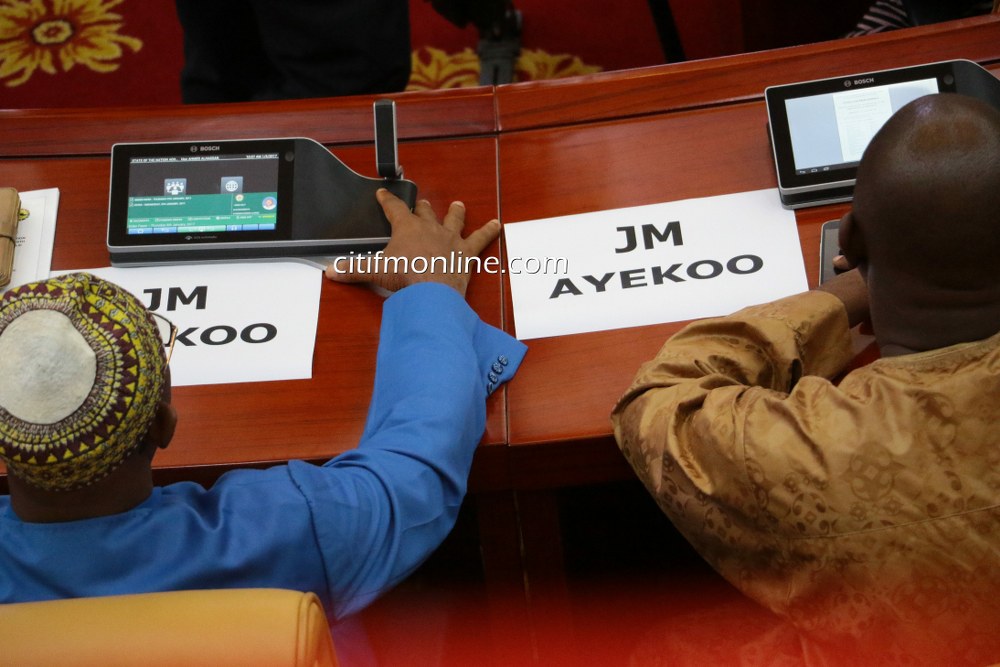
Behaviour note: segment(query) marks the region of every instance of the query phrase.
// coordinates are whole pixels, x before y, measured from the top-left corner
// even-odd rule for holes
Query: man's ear
[[[838,236],[838,240],[841,251],[852,268],[860,265],[868,258],[862,230],[855,220],[853,211],[848,211],[840,220]]]
[[[158,407],[146,436],[145,440],[151,456],[158,449],[165,449],[171,441],[175,431],[177,420],[177,414],[175,408],[169,403],[165,401],[160,401]]]

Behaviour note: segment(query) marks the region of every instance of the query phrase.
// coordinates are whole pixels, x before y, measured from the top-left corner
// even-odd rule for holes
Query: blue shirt
[[[514,374],[526,350],[524,344],[481,322],[457,292],[448,286],[428,283],[411,286],[391,296],[384,305],[373,394],[364,431],[357,448],[317,466],[298,461],[264,470],[243,470],[226,473],[208,490],[190,481],[156,488],[147,500],[126,513],[63,523],[26,523],[11,510],[9,496],[0,496],[0,603],[182,589],[274,587],[317,592],[331,614],[338,617],[357,611],[414,570],[440,543],[452,528],[464,495],[474,451],[485,429],[485,400],[489,392]]]

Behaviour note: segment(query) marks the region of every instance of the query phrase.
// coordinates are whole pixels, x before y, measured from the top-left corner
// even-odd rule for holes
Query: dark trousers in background
[[[408,0],[176,0],[177,13],[184,32],[184,65],[181,77],[182,98],[185,103],[203,103],[322,97],[402,91],[410,78],[410,39]]]

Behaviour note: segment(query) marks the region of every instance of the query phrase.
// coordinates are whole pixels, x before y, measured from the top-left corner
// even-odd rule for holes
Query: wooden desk
[[[473,226],[501,213],[506,222],[776,186],[766,134],[762,90],[768,85],[963,57],[1000,69],[1000,16],[988,16],[870,37],[557,81],[398,95],[402,161],[410,177],[439,209],[457,197],[467,202]],[[107,265],[105,235],[110,145],[119,142],[304,135],[319,140],[360,173],[374,174],[370,97],[229,105],[116,109],[0,111],[0,182],[24,190],[57,187],[62,191],[53,268],[85,268]],[[291,458],[322,460],[353,446],[362,429],[372,381],[381,299],[359,287],[323,284],[313,380],[178,388],[174,398],[182,418],[174,444],[157,458],[158,481],[193,477],[206,482],[233,465],[262,465]],[[473,470],[473,490],[538,489],[622,478],[630,475],[611,439],[608,412],[636,369],[680,323],[534,341],[516,380],[489,401],[487,430]],[[513,330],[509,291],[498,275],[481,274],[472,281],[469,302],[487,322]],[[811,285],[816,283],[819,223],[840,215],[844,206],[827,206],[798,213],[803,256]]]
[[[0,182],[23,191],[57,186],[61,193],[52,269],[79,269],[107,266],[106,235],[110,146],[118,142],[293,136],[312,137],[332,147],[336,155],[361,174],[375,175],[371,97],[260,104],[136,109],[29,111],[0,111]],[[208,482],[224,470],[237,465],[263,465],[292,458],[323,461],[354,446],[362,431],[373,380],[382,298],[362,287],[339,285],[323,282],[312,380],[178,387],[172,394],[181,419],[172,445],[156,457],[157,480],[192,479]],[[404,95],[398,103],[401,160],[408,176],[419,182],[419,196],[433,201],[441,214],[449,201],[462,197],[468,207],[470,228],[498,216],[495,123],[492,89]],[[506,486],[505,446],[506,439],[505,394],[500,390],[489,401],[486,431],[473,478],[480,487]],[[468,294],[469,302],[484,320],[496,326],[503,326],[499,275],[482,274],[473,278]],[[499,243],[486,251],[497,255]]]
[[[560,81],[501,86],[497,91],[500,156],[501,209],[507,222],[777,187],[767,133],[763,89],[769,85],[966,57],[1000,70],[1000,17],[993,16],[849,40]],[[636,371],[683,322],[529,341],[529,357],[508,392],[510,461],[514,488],[537,489],[610,480],[632,476],[611,438],[609,411]],[[800,210],[797,215],[803,257],[810,286],[817,284],[819,225],[844,213],[846,204]],[[514,321],[509,293],[505,296],[506,322]]]

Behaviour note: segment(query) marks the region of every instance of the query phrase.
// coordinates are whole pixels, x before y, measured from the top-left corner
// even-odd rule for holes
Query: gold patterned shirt
[[[829,294],[814,291],[742,310],[732,316],[695,322],[670,339],[651,362],[645,363],[611,415],[615,436],[628,461],[666,514],[709,563],[741,591],[815,636],[872,639],[919,656],[948,655],[950,664],[1000,661],[1000,336],[923,353],[880,359],[831,382],[852,360],[850,332],[842,302]]]

